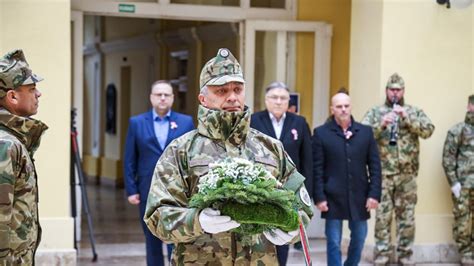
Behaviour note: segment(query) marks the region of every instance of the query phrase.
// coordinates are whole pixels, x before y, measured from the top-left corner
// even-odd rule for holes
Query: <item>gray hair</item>
[[[208,93],[208,89],[207,85],[204,85],[200,90],[200,94],[207,95]]]
[[[209,94],[208,93],[208,85],[204,85],[200,90],[200,94],[205,95]],[[247,88],[245,87],[245,83],[237,82],[238,81],[233,81],[233,83],[238,83],[243,84],[241,85],[245,88],[243,89]],[[231,83],[230,81],[229,83]]]
[[[285,89],[288,93],[290,92],[288,86],[283,82],[276,81],[271,83],[266,87],[265,92],[266,94],[270,91],[277,88],[281,88]]]

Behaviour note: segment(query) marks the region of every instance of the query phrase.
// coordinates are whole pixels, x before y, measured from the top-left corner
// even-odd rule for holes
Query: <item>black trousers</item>
[[[280,266],[285,266],[287,262],[289,250],[289,245],[284,245],[280,246],[276,246],[277,251],[277,255],[278,261]]]

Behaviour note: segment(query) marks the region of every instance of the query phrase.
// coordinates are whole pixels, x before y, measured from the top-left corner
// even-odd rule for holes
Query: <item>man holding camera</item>
[[[363,118],[362,123],[373,126],[375,138],[378,144],[382,167],[382,198],[376,213],[375,238],[375,265],[386,265],[391,257],[390,233],[392,217],[394,213],[397,230],[397,257],[402,265],[415,265],[412,256],[412,246],[414,241],[415,231],[414,211],[417,200],[417,188],[416,179],[419,167],[419,138],[428,139],[432,134],[435,127],[425,113],[419,108],[405,104],[404,97],[405,87],[404,80],[395,72],[389,79],[386,86],[386,102],[382,105],[371,108]]]

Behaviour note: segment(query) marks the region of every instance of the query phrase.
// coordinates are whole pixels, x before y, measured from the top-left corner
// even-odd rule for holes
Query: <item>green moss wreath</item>
[[[234,220],[240,223],[240,227],[233,229],[233,232],[246,236],[255,235],[274,228],[279,228],[285,231],[297,230],[299,223],[297,210],[298,206],[294,192],[283,188],[279,185],[277,180],[263,167],[252,163],[246,160],[238,158],[228,158],[209,165],[210,170],[207,176],[201,178],[198,186],[199,190],[197,194],[193,195],[190,201],[190,207],[202,209],[209,207],[221,210],[222,215],[228,215]]]

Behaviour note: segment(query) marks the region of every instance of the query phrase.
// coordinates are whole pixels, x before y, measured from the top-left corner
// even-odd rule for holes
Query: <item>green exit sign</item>
[[[119,12],[128,13],[135,13],[135,5],[127,4],[119,4]]]

